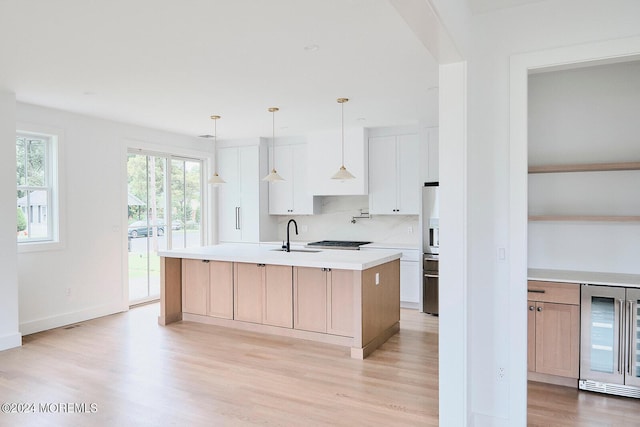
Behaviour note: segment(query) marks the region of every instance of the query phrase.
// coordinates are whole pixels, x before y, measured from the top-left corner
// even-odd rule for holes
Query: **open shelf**
[[[618,171],[631,170],[640,170],[640,162],[617,162],[613,163],[603,163],[581,164],[548,165],[529,166],[529,173],[549,173],[572,172]]]
[[[629,216],[593,215],[529,215],[529,221],[566,221],[589,222],[640,222],[640,216]]]
[[[564,213],[558,212],[574,212],[582,210],[576,206],[584,206],[585,197],[592,200],[592,195],[585,193],[584,188],[590,188],[597,182],[600,193],[594,190],[594,196],[598,194],[615,195],[613,199],[609,197],[609,204],[616,207],[612,211],[637,213],[639,209],[637,202],[623,204],[622,210],[619,201],[621,197],[627,198],[629,194],[637,194],[635,187],[629,187],[628,180],[624,187],[614,184],[610,187],[605,187],[606,180],[616,176],[622,179],[627,180],[627,175],[607,174],[605,175],[576,175],[563,177],[560,181],[556,182],[554,177],[545,178],[540,176],[533,181],[539,183],[530,189],[537,188],[538,200],[534,196],[533,200],[539,202],[541,188],[540,183],[545,181],[547,186],[554,185],[554,190],[550,196],[542,197],[548,202],[552,200],[558,209],[548,208],[532,209],[538,212],[557,212],[545,214],[538,213],[529,215],[529,221],[566,222],[595,222],[640,223],[640,215],[599,215]],[[583,163],[529,166],[529,174],[545,174],[575,172],[602,172],[640,171],[640,162],[611,162],[609,163]],[[566,199],[559,198],[558,191],[568,191],[566,186],[567,182],[580,186],[579,191],[566,195]],[[592,201],[593,206],[598,204],[602,205],[607,203],[605,196],[600,202]],[[637,176],[634,172],[632,181],[636,182]],[[625,188],[624,194],[619,193],[620,188]],[[563,186],[557,187],[558,183],[564,183]],[[532,203],[531,194],[528,203]]]

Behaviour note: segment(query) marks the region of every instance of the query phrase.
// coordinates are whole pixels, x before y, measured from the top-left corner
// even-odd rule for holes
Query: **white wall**
[[[64,211],[64,230],[61,236],[62,247],[58,249],[18,254],[19,308],[20,332],[26,334],[124,310],[128,308],[128,290],[126,282],[127,228],[126,199],[126,157],[127,147],[143,148],[156,151],[198,155],[203,158],[210,155],[210,143],[194,137],[176,135],[26,104],[18,103],[16,121],[21,124],[57,129],[61,132],[62,176],[61,199]],[[14,155],[0,156],[1,170],[15,170]],[[15,176],[7,178],[11,185],[11,193],[6,205],[13,206]],[[15,121],[11,126],[11,134],[15,135]],[[71,288],[70,296],[66,295],[66,288]],[[15,245],[12,256],[15,261]]]
[[[526,266],[526,228],[510,226],[510,194],[527,195],[526,180],[512,173],[526,174],[526,161],[522,165],[522,171],[511,170],[511,157],[510,56],[522,53],[638,35],[637,18],[640,14],[640,3],[634,0],[599,2],[587,2],[575,0],[558,0],[538,2],[471,17],[470,42],[463,52],[468,62],[467,181],[468,190],[466,198],[468,234],[465,247],[457,241],[455,247],[467,250],[467,286],[463,289],[442,287],[441,299],[465,301],[465,292],[468,299],[463,315],[468,316],[466,326],[469,338],[462,337],[467,343],[468,366],[456,360],[441,366],[441,399],[444,382],[451,380],[446,374],[465,368],[467,374],[451,378],[456,384],[469,389],[469,417],[453,425],[494,426],[522,426],[526,424],[526,338],[526,313],[520,309],[526,301],[526,277],[516,275],[518,280],[512,282],[510,270]],[[440,340],[452,348],[461,339],[459,323],[441,315]],[[456,407],[462,400],[454,401],[452,392],[445,396],[450,401],[440,404],[441,416],[455,418]],[[448,147],[442,128],[442,122],[448,120],[441,112],[441,160],[459,147]],[[459,23],[465,21],[463,16],[444,25],[458,32],[460,41],[465,45],[464,31],[459,29]],[[498,260],[497,248],[507,248],[507,260]],[[431,0],[444,11],[452,11],[445,1]],[[501,367],[507,368],[504,380],[497,379],[497,370]],[[442,208],[442,217],[459,214]],[[510,227],[520,234],[514,237],[509,234]],[[444,248],[446,237],[443,232],[441,243]],[[512,178],[517,188],[510,188]],[[451,19],[445,14],[439,14],[444,19]]]
[[[529,165],[636,161],[640,159],[640,145],[637,140],[640,133],[640,61],[635,61],[532,74],[529,78]],[[607,222],[531,222],[529,226],[528,263],[530,268],[541,268],[628,273],[640,274],[640,264],[637,257],[640,252],[640,224]],[[640,215],[640,171],[536,174],[529,176],[529,210],[530,214]]]
[[[0,163],[0,201],[0,225],[0,269],[1,273],[0,278],[0,351],[21,345],[21,337],[18,331],[18,286],[16,260],[16,206],[14,202],[16,194],[15,157],[15,126],[16,104],[15,95],[11,93],[0,92]]]
[[[475,35],[469,67],[469,253],[470,335],[472,412],[475,425],[523,425],[526,421],[526,344],[522,337],[526,335],[526,316],[518,309],[525,304],[524,281],[510,282],[510,265],[517,265],[521,260],[515,259],[503,264],[496,257],[496,248],[506,246],[510,237],[526,243],[526,236],[508,236],[509,216],[510,147],[509,58],[513,54],[638,34],[637,19],[630,18],[640,16],[640,3],[632,1],[586,2],[570,0],[541,2],[475,17],[473,31]],[[488,394],[486,384],[496,384],[496,369],[501,366],[508,366],[506,381]],[[520,188],[521,194],[526,194],[527,188]]]

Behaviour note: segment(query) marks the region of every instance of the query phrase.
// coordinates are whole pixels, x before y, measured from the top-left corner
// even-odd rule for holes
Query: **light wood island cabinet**
[[[294,328],[302,330],[352,337],[353,333],[353,306],[352,271],[326,268],[300,267],[294,267]]]
[[[183,311],[188,313],[229,319],[233,319],[233,288],[232,263],[228,262],[188,259],[182,259],[182,291]]]
[[[293,326],[292,287],[292,267],[286,266],[246,263],[234,263],[234,288],[235,292],[234,307],[234,319],[243,321],[290,328]]]
[[[351,358],[364,359],[399,330],[400,310],[400,253],[395,251],[372,252],[348,251],[331,251],[300,254],[272,251],[258,245],[227,244],[218,246],[161,252],[161,301],[159,325],[167,325],[179,321],[191,321],[261,333],[291,337],[350,347]],[[263,263],[250,262],[258,259],[268,261]]]
[[[528,363],[529,379],[569,386],[576,387],[579,374],[580,307],[580,286],[576,283],[563,283],[529,280],[527,308],[528,312]]]

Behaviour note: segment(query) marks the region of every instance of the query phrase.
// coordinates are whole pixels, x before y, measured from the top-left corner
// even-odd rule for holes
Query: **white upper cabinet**
[[[369,141],[369,205],[371,214],[410,215],[418,215],[420,204],[420,191],[421,185],[419,169],[420,165],[420,150],[418,137],[415,133],[406,135],[371,137]]]
[[[314,202],[314,198],[308,188],[307,153],[307,144],[294,144],[290,145],[275,146],[274,152],[276,168],[279,174],[285,181],[269,183],[269,215],[301,215],[318,213],[318,202]],[[274,166],[270,163],[270,169]],[[272,163],[274,159],[271,155]]]
[[[267,174],[266,148],[262,141],[255,145],[222,147],[217,150],[219,175],[227,182],[218,186],[218,200],[219,240],[223,242],[258,242],[262,240],[271,240],[275,235],[275,222],[269,220],[268,209],[268,184],[260,179]]]
[[[339,169],[342,164],[341,130],[319,132],[315,132],[308,135],[308,168],[309,192],[314,195],[368,195],[368,155],[367,132],[365,128],[349,128],[344,130],[344,167],[354,175],[355,179],[341,181],[330,179]]]

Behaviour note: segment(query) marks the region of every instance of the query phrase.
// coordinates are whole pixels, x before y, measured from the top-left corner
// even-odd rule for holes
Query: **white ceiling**
[[[473,14],[479,14],[506,8],[524,5],[530,3],[540,2],[546,0],[466,0]]]
[[[345,107],[345,124],[369,127],[410,124],[433,120],[437,112],[437,67],[431,55],[417,39],[387,0],[109,0],[0,0],[0,88],[14,92],[19,101],[190,135],[211,134],[213,130],[210,114],[219,114],[218,135],[220,139],[251,136],[270,136],[272,131],[268,107],[277,106],[282,110],[276,115],[276,135],[299,135],[308,131],[340,127],[340,107],[335,98],[346,97],[352,99]],[[318,51],[308,52],[304,47],[317,44]]]

